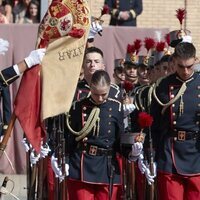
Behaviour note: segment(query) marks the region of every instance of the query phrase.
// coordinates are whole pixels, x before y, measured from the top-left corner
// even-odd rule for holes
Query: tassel
[[[181,95],[179,109],[179,116],[181,116],[184,112],[184,108],[183,95]]]

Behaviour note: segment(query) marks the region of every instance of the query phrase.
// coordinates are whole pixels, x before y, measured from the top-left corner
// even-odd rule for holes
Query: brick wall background
[[[175,15],[176,15],[176,10],[179,8],[186,8],[187,12],[186,16],[186,20],[184,21],[184,25],[187,29],[191,31],[192,39],[193,37],[193,42],[197,49],[197,56],[200,57],[200,39],[199,41],[200,33],[200,19],[199,15],[200,7],[200,0],[143,0],[143,13],[138,17],[137,22],[137,27],[141,27],[150,28],[150,27],[157,28],[168,28],[171,30],[175,30],[180,28],[180,25],[178,20]],[[98,17],[100,12],[100,8],[102,7],[104,0],[89,0],[89,3],[91,7],[91,11],[93,15]],[[104,22],[105,20],[104,26],[107,26],[109,21],[109,16],[104,16]]]

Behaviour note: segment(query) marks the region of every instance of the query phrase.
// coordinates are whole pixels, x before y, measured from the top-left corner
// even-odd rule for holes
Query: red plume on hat
[[[105,4],[102,9],[101,14],[102,17],[104,14],[109,14],[110,10],[109,6],[106,4]]]
[[[129,44],[127,46],[127,53],[130,54],[135,52],[135,46],[132,44],[133,45]]]
[[[155,40],[153,38],[149,38],[147,36],[144,40],[144,45],[147,50],[147,54],[149,51],[149,50],[155,48]]]
[[[142,45],[142,41],[140,39],[136,39],[134,42],[134,46],[136,53],[137,54],[138,54]]]
[[[185,18],[186,14],[186,10],[184,9],[179,8],[179,9],[176,10],[176,16],[180,23],[182,29],[183,19]]]
[[[160,52],[164,51],[165,47],[165,42],[161,41],[162,42],[157,42],[156,45],[156,51]]]

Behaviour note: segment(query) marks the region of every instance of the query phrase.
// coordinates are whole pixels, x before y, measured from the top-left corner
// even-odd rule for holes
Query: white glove
[[[39,161],[40,155],[41,154],[37,154],[37,156],[34,151],[31,151],[30,156],[30,158],[31,166],[35,164]]]
[[[156,164],[154,161],[153,166],[153,174],[152,176],[149,168],[149,165],[147,166],[145,172],[145,176],[149,185],[152,185],[150,184],[154,183],[154,179],[156,176]]]
[[[135,110],[135,105],[133,104],[123,104],[124,117],[126,117],[127,116]]]
[[[48,145],[47,142],[46,144],[41,146],[40,157],[45,158],[51,150]]]
[[[64,176],[62,172],[61,168],[58,167],[58,163],[57,160],[58,160],[54,155],[54,153],[51,158],[51,165],[56,177],[58,177],[61,183],[63,181],[65,177]],[[69,174],[69,165],[67,164],[65,164],[65,176],[68,176]]]
[[[136,156],[135,157],[140,155],[142,153],[143,147],[143,143],[141,142],[135,142],[132,146],[132,151],[131,152],[132,156]]]
[[[138,160],[138,166],[140,170],[141,173],[144,174],[147,168],[145,164],[144,163],[144,158],[143,154],[140,154]]]
[[[0,39],[0,55],[5,55],[5,52],[8,51],[9,43],[8,41],[1,38]]]
[[[44,54],[45,56],[46,49],[44,48],[40,48],[42,49],[33,50],[29,55],[29,56],[24,59],[28,67],[29,68],[30,68],[35,65],[40,64],[41,64]]]
[[[69,164],[66,163],[65,166],[65,172],[66,174],[64,175],[68,176],[69,174]]]
[[[95,21],[94,21],[91,23],[90,30],[89,34],[88,39],[93,39],[98,32],[100,35],[103,29],[98,20],[97,20]]]
[[[24,139],[21,141],[24,147],[26,152],[28,152],[32,146],[30,145],[32,144],[29,144],[26,138],[22,138]]]
[[[54,155],[54,153],[51,157],[51,165],[56,177],[62,176],[62,172],[60,168],[59,169],[58,164],[57,160],[58,160]]]
[[[67,177],[69,174],[69,164],[66,163],[65,166],[65,175],[64,177],[64,175],[60,176],[59,177],[59,181],[62,182],[63,181],[66,175]]]

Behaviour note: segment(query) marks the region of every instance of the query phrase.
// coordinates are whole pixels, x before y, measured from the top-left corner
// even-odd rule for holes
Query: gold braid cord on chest
[[[76,141],[80,141],[81,140],[89,134],[94,127],[94,133],[97,129],[97,135],[99,131],[99,127],[100,117],[99,119],[100,109],[98,107],[94,107],[91,112],[83,128],[79,131],[78,132],[73,130],[70,125],[69,123],[69,119],[70,117],[69,113],[66,113],[66,124],[71,133],[75,135],[76,137]]]

